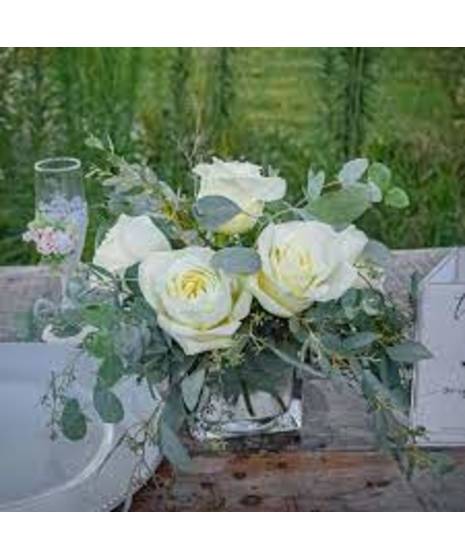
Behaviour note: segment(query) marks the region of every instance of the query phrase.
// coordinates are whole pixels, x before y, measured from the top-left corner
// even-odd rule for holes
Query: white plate
[[[136,458],[124,443],[114,452],[103,468],[99,468],[109,451],[128,427],[150,414],[154,406],[154,402],[142,387],[137,387],[131,377],[116,390],[125,407],[125,419],[118,425],[106,425],[101,423],[93,413],[88,390],[84,389],[95,372],[95,364],[82,354],[78,359],[79,395],[84,402],[84,412],[92,418],[88,423],[88,432],[84,441],[72,442],[62,438],[52,441],[48,427],[49,411],[41,405],[40,400],[47,389],[51,371],[60,372],[77,350],[65,345],[34,343],[2,343],[0,347],[0,511],[102,511],[111,509],[123,501],[128,489],[128,483],[136,463]],[[152,448],[147,456],[148,465],[154,471],[161,459],[157,448]]]

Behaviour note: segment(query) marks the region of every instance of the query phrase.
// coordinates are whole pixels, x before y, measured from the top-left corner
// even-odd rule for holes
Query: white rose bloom
[[[314,302],[338,299],[356,282],[357,274],[355,263],[363,250],[367,241],[367,236],[353,225],[338,234],[329,225],[319,222],[310,222],[291,222],[275,225],[271,224],[264,229],[258,240],[258,249],[262,262],[262,269],[248,280],[250,290],[265,310],[280,317],[289,317],[306,309]]]
[[[241,281],[211,267],[210,261],[214,251],[208,248],[196,247],[189,247],[184,249],[165,252],[155,252],[143,261],[139,269],[139,284],[144,297],[156,312],[159,326],[179,343],[186,354],[190,355],[231,346],[232,336],[240,326],[242,321],[249,313],[252,297],[250,293],[244,290]]]
[[[238,205],[244,212],[237,215],[218,229],[218,231],[227,234],[237,234],[245,232],[254,226],[257,219],[262,215],[265,202],[275,201],[283,198],[286,192],[286,181],[279,177],[266,177],[261,174],[261,167],[247,162],[224,162],[214,157],[212,164],[200,163],[192,171],[200,177],[200,188],[197,198],[208,196],[222,196],[229,199]]]
[[[132,217],[122,214],[114,225],[106,234],[102,242],[95,252],[93,263],[112,273],[119,274],[123,273],[127,268],[140,262],[152,252],[170,250],[170,244],[162,232],[156,227],[148,216],[142,216]]]

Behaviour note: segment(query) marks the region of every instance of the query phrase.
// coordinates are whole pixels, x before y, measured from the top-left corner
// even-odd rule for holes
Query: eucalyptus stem
[[[244,399],[249,415],[256,418],[256,414],[253,408],[252,402],[250,397],[250,393],[248,387],[246,383],[242,378],[240,381],[240,383]]]

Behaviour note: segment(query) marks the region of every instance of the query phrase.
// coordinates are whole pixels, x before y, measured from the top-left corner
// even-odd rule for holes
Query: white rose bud
[[[252,297],[250,293],[244,290],[240,280],[213,268],[210,263],[214,251],[208,248],[190,247],[184,249],[167,252],[155,252],[143,261],[139,269],[139,284],[144,297],[156,312],[159,326],[180,344],[186,354],[190,355],[231,346],[232,336],[240,326],[242,321],[249,313]]]
[[[224,162],[214,157],[212,164],[200,163],[192,171],[200,177],[200,188],[197,199],[207,196],[222,196],[229,199],[239,206],[243,212],[237,215],[219,228],[218,232],[229,235],[243,233],[253,227],[257,219],[262,215],[265,202],[275,201],[283,198],[286,192],[286,183],[281,177],[266,177],[261,174],[261,167],[247,162]]]
[[[364,248],[367,241],[366,235],[352,225],[339,234],[328,225],[320,222],[310,222],[291,222],[275,225],[271,224],[264,229],[258,240],[258,249],[262,262],[262,269],[248,280],[250,290],[265,310],[280,317],[289,317],[303,311],[316,301],[323,302],[340,298],[357,281],[357,271],[354,265]]]
[[[156,227],[148,216],[131,217],[122,213],[116,223],[106,234],[102,242],[95,252],[93,263],[105,269],[111,273],[122,274],[127,268],[140,262],[152,252],[170,250],[170,244],[162,232]]]

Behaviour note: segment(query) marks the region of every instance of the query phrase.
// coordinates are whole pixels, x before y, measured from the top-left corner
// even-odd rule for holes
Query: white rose
[[[354,264],[363,250],[367,240],[366,235],[352,225],[339,234],[328,225],[314,221],[309,222],[291,222],[267,226],[258,238],[258,249],[262,262],[262,269],[248,280],[250,290],[266,311],[281,317],[289,317],[306,309],[315,301],[327,301],[340,298],[357,280],[357,271]]]
[[[261,174],[261,167],[247,162],[224,162],[214,157],[212,164],[200,163],[192,171],[200,177],[200,189],[197,197],[214,196],[222,196],[230,199],[244,211],[221,226],[217,231],[227,234],[236,234],[245,232],[254,226],[257,219],[262,215],[265,202],[275,201],[283,198],[286,192],[286,181],[279,177],[266,177]]]
[[[170,244],[162,232],[156,227],[148,216],[131,217],[122,213],[116,223],[106,234],[102,242],[95,252],[93,263],[112,273],[121,274],[129,267],[141,261],[153,251],[163,251],[170,250]]]
[[[139,285],[146,300],[156,311],[159,326],[179,343],[186,354],[190,355],[231,346],[232,336],[240,326],[242,321],[249,313],[252,297],[250,293],[244,290],[239,280],[213,268],[210,263],[214,251],[208,248],[190,247],[184,249],[165,252],[155,252],[143,261],[139,269]]]

